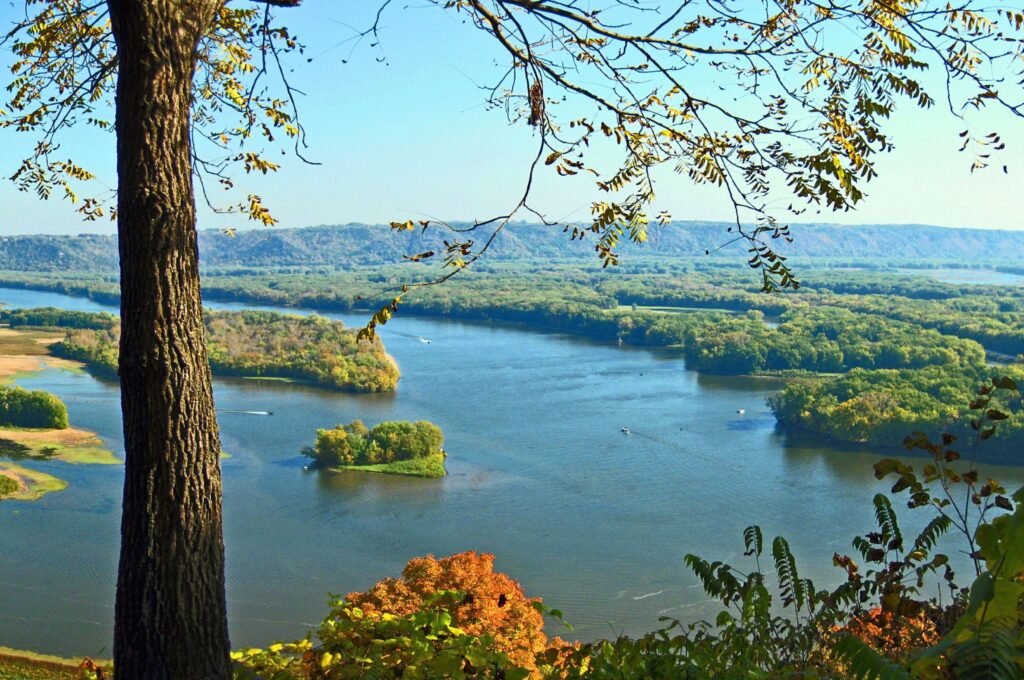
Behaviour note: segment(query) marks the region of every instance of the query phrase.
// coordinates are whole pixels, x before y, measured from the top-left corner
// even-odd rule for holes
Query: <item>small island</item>
[[[0,457],[17,460],[24,459],[36,459],[57,460],[73,464],[114,464],[120,462],[111,452],[103,448],[101,440],[93,433],[69,427],[66,405],[56,396],[44,391],[30,391],[19,387],[0,386]]]
[[[58,398],[46,392],[30,391],[15,387],[0,387],[0,425],[16,428],[36,428],[59,429],[67,427],[67,415],[65,406]],[[0,500],[37,500],[48,492],[63,490],[67,484],[53,476],[9,463],[0,463]],[[28,457],[33,449],[8,439],[0,437],[0,455],[11,457]],[[16,429],[11,431],[20,432],[24,430]],[[8,431],[0,428],[0,433]]]
[[[120,461],[102,445],[102,441],[93,433],[69,427],[66,405],[58,398],[49,392],[27,390],[16,386],[0,384],[0,460],[0,481],[0,500],[36,501],[48,493],[64,490],[68,485],[65,481],[46,473],[17,464],[24,461],[43,460],[56,460],[71,464],[115,464]],[[61,335],[52,331],[0,328],[0,383],[46,368],[74,369],[76,364],[47,355],[49,346],[60,339]]]
[[[377,473],[436,478],[446,476],[444,461],[446,457],[443,447],[444,438],[440,428],[430,422],[384,421],[369,429],[359,419],[345,425],[339,425],[332,429],[318,429],[315,446],[302,449],[303,455],[313,459],[312,468],[331,470],[354,470]]]
[[[67,482],[45,473],[9,463],[0,462],[0,501],[7,500],[33,501],[39,499],[49,492],[60,491],[67,488]]]

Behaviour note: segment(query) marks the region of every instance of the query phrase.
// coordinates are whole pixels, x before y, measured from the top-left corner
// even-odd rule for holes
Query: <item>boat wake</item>
[[[390,332],[391,334],[412,339],[424,344],[432,344],[431,340],[424,337],[412,334],[391,330]]]
[[[666,591],[664,590],[660,590],[658,591],[649,593],[633,597],[633,600],[637,601],[642,600],[662,594]]]

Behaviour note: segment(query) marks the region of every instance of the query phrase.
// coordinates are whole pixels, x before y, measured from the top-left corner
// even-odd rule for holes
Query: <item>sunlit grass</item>
[[[379,464],[365,465],[337,466],[334,470],[349,470],[376,473],[431,478],[440,478],[446,475],[444,463],[447,454],[441,453],[425,457]]]

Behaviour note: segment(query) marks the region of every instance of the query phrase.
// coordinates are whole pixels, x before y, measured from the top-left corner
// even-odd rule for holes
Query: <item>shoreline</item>
[[[388,463],[383,463],[364,465],[336,466],[319,468],[311,466],[307,469],[311,471],[322,471],[332,474],[342,474],[352,472],[432,479],[440,479],[448,476],[444,463],[447,457],[446,452],[424,458],[395,461]]]
[[[0,679],[23,680],[77,680],[82,677],[81,671],[95,665],[106,669],[110,669],[110,661],[103,659],[92,659],[88,657],[63,657],[0,646]]]

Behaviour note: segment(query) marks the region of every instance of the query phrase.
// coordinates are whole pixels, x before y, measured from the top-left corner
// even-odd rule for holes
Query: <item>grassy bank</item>
[[[441,453],[435,455],[407,460],[396,461],[389,463],[362,465],[340,466],[329,468],[334,471],[357,471],[428,478],[440,478],[447,475],[444,463],[447,454]]]
[[[66,489],[68,485],[65,481],[48,474],[22,467],[12,463],[0,462],[0,476],[12,481],[15,485],[14,489],[6,493],[0,492],[0,500],[11,500],[32,501],[37,500],[48,493]]]
[[[80,669],[84,659],[71,659],[0,647],[0,680],[79,680],[82,676]]]
[[[71,428],[49,430],[45,429],[0,428],[0,456],[15,459],[34,459],[55,460],[72,464],[116,464],[121,462],[113,453],[102,446],[102,442],[96,434],[88,431]]]

